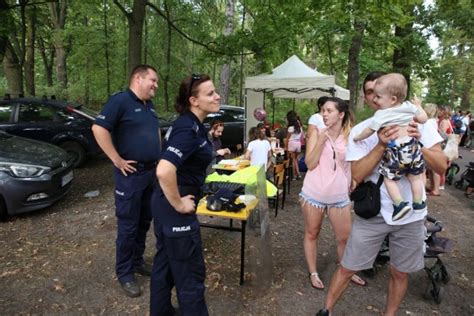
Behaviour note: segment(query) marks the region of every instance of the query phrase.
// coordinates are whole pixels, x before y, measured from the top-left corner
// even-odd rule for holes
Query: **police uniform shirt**
[[[187,112],[178,117],[166,135],[164,141],[164,148],[161,159],[169,160],[177,169],[177,175],[178,185],[187,186],[195,186],[200,187],[204,182],[206,175],[206,168],[212,159],[213,155],[212,143],[209,140],[204,126],[200,120],[191,112]]]
[[[161,158],[170,162],[177,168],[177,182],[179,187],[189,187],[198,188],[203,185],[206,175],[206,169],[213,157],[213,148],[205,128],[201,121],[191,112],[186,112],[178,117],[168,131],[164,139],[164,148]],[[164,207],[159,210],[162,215],[163,223],[177,224],[181,221],[183,224],[191,222],[196,215],[183,215],[173,210]]]
[[[113,142],[116,149],[119,154],[123,159],[146,163],[155,162],[159,159],[161,151],[161,146],[159,136],[159,121],[155,111],[154,106],[151,100],[144,102],[137,97],[129,88],[126,91],[115,94],[110,97],[100,115],[96,118],[95,123],[111,132]]]

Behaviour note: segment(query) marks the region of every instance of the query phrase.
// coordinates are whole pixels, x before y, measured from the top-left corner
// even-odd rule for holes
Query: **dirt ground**
[[[140,298],[129,298],[123,294],[114,274],[116,222],[114,215],[113,184],[111,164],[103,157],[89,162],[86,167],[76,170],[74,184],[70,193],[62,200],[48,209],[12,218],[0,226],[0,315],[25,314],[107,314],[147,314],[149,306],[149,278],[137,276],[144,293]],[[207,270],[207,303],[211,315],[314,315],[323,305],[327,289],[319,292],[310,286],[302,248],[303,222],[297,198],[302,181],[294,181],[284,208],[275,219],[272,215],[270,223],[273,260],[273,284],[265,289],[247,284],[239,287],[239,263],[240,237],[238,233],[202,228]],[[445,229],[441,235],[454,240],[454,251],[440,256],[446,265],[451,278],[450,282],[443,286],[442,304],[424,299],[423,295],[429,283],[426,271],[420,271],[411,275],[408,292],[401,306],[400,315],[474,315],[474,249],[473,244],[474,200],[464,197],[462,191],[448,186],[440,197],[431,197],[428,202],[430,213],[444,223]],[[386,299],[387,266],[379,266],[375,278],[369,278],[367,287],[351,285],[335,309],[334,315],[380,315]],[[319,244],[319,274],[328,287],[330,278],[336,267],[336,245],[330,225],[326,220]],[[146,260],[151,262],[154,254],[154,236],[150,231],[147,243]],[[91,198],[84,197],[85,192],[99,190],[99,196]],[[465,161],[474,159],[474,154],[464,151]]]

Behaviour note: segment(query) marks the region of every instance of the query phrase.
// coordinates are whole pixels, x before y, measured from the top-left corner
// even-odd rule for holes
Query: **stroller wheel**
[[[429,300],[433,299],[437,304],[440,304],[442,301],[442,297],[444,290],[442,287],[438,286],[434,287],[433,285],[434,284],[430,282],[425,291],[424,296],[425,299]]]
[[[376,274],[376,268],[374,265],[373,267],[369,269],[363,270],[361,272],[364,276],[370,278],[374,278]]]
[[[450,280],[450,276],[447,271],[446,267],[443,265],[441,268],[441,281],[445,284],[447,284]]]

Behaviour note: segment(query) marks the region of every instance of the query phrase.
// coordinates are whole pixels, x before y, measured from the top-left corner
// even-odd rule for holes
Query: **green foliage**
[[[410,48],[409,59],[413,92],[419,95],[423,89],[428,88],[426,101],[439,103],[458,102],[472,81],[472,40],[474,25],[474,11],[470,0],[437,1],[433,7],[424,6],[421,0],[405,2],[381,1],[325,1],[309,0],[291,1],[287,0],[269,1],[256,0],[236,1],[233,34],[223,37],[226,1],[194,0],[185,1],[171,0],[149,0],[146,19],[146,32],[143,36],[143,61],[156,66],[160,76],[160,85],[155,102],[162,113],[165,109],[163,82],[166,77],[169,81],[168,100],[171,108],[180,80],[191,73],[209,73],[217,84],[222,64],[231,64],[231,81],[230,104],[238,105],[241,99],[241,81],[245,82],[245,77],[269,72],[292,54],[296,54],[309,65],[321,72],[334,74],[339,85],[346,86],[350,43],[355,33],[354,24],[355,18],[365,26],[359,60],[361,77],[373,70],[392,71],[394,50],[398,47]],[[112,0],[98,1],[69,1],[65,30],[62,35],[67,49],[67,66],[69,83],[67,90],[60,89],[53,69],[53,86],[48,86],[44,64],[37,44],[35,68],[37,94],[55,94],[99,108],[107,99],[107,79],[109,79],[111,94],[127,87],[127,53],[128,21]],[[31,1],[38,13],[37,40],[44,42],[48,57],[55,51],[51,46],[53,35],[48,4],[42,1]],[[287,112],[293,108],[293,100],[281,100],[275,99],[275,120],[283,123]],[[20,30],[19,9],[11,11],[11,20],[0,18],[0,30]],[[295,107],[304,123],[315,110],[314,101],[297,101]],[[394,36],[395,26],[405,26],[413,22],[413,32],[401,39]],[[441,47],[434,59],[428,43],[429,36],[438,36]],[[7,87],[4,73],[0,71],[0,92]],[[107,45],[111,72],[107,75],[105,51]],[[167,61],[166,50],[169,39],[171,44],[171,59]],[[370,110],[362,110],[357,116],[359,120],[369,115]],[[240,52],[243,52],[243,79],[240,73]],[[134,0],[119,0],[130,9]],[[108,37],[105,33],[104,13],[107,18]],[[241,25],[245,8],[245,24]],[[17,39],[19,34],[8,32]],[[415,11],[406,9],[415,5]],[[162,16],[168,16],[172,25]],[[171,39],[167,37],[171,27]]]
[[[369,107],[368,106],[364,106],[355,113],[354,112],[355,120],[355,124],[356,124],[370,117],[374,114],[374,111]]]

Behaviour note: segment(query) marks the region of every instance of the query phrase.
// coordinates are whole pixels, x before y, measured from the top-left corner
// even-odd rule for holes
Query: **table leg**
[[[245,253],[245,237],[246,225],[246,221],[244,220],[242,221],[241,236],[241,258],[240,277],[240,284],[241,286],[244,282],[244,273]]]

